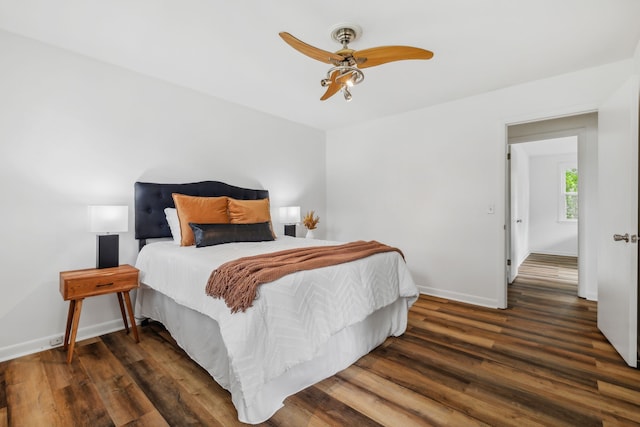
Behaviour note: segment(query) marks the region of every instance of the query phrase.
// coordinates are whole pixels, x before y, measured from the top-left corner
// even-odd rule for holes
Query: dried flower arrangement
[[[316,229],[319,222],[319,217],[315,215],[315,211],[311,210],[311,211],[307,212],[302,221],[304,225],[307,229],[312,230]]]

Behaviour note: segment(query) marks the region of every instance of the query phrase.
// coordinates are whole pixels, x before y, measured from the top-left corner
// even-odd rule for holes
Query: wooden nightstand
[[[121,265],[117,267],[98,269],[88,269],[60,272],[60,291],[64,300],[70,302],[64,340],[64,350],[68,348],[67,363],[71,363],[74,348],[83,299],[88,297],[113,293],[117,293],[117,295],[125,328],[128,334],[129,330],[124,304],[129,312],[130,319],[135,340],[139,343],[139,338],[130,298],[129,291],[138,287],[138,278],[139,270],[129,265]]]

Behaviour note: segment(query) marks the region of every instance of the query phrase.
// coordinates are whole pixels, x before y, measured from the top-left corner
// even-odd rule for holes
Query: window
[[[562,221],[578,221],[578,170],[576,164],[562,164],[560,168],[561,174],[561,184],[560,219]]]

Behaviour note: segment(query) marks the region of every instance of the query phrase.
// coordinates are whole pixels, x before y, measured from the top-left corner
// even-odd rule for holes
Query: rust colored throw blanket
[[[219,298],[223,298],[232,312],[244,311],[251,306],[257,295],[257,287],[262,284],[274,281],[279,278],[291,273],[344,263],[367,257],[378,253],[396,251],[405,257],[399,249],[385,245],[375,241],[365,242],[363,240],[339,245],[299,248],[241,258],[223,264],[211,273],[206,289],[207,295]]]

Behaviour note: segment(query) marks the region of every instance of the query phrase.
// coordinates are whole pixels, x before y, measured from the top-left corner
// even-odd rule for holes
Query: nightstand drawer
[[[130,266],[125,265],[117,267],[96,270],[96,269],[79,270],[60,273],[60,291],[64,300],[83,298],[91,296],[127,291],[132,289],[138,287],[138,270]]]

